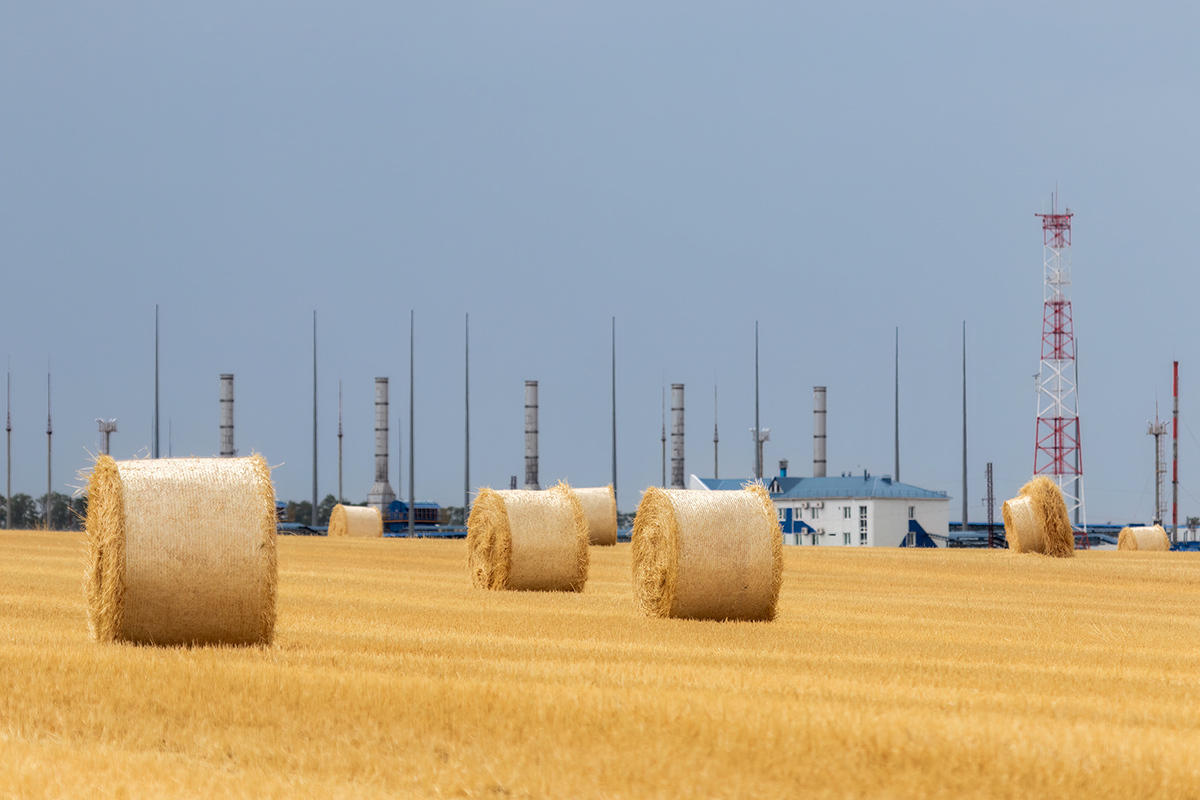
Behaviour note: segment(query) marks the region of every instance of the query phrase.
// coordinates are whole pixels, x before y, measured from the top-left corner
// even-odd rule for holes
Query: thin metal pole
[[[47,451],[47,490],[45,512],[45,521],[46,531],[51,529],[53,499],[52,490],[52,470],[51,466],[52,446],[51,403],[51,382],[50,375],[48,371],[47,380]]]
[[[895,334],[895,420],[894,424],[895,438],[894,446],[895,462],[894,466],[895,472],[894,480],[898,483],[900,482],[900,448],[899,425],[899,392],[898,369],[898,325]]]
[[[994,504],[993,481],[993,462],[988,462],[986,468],[986,483],[987,493],[986,498],[988,533],[988,549],[995,548],[994,525]]]
[[[763,476],[762,453],[762,436],[760,424],[759,364],[759,324],[756,320],[755,331],[755,456],[755,477],[761,481]]]
[[[665,415],[665,375],[664,377],[664,385],[662,389],[662,435],[661,439],[662,443],[662,488],[667,488],[666,475],[666,438]]]
[[[156,303],[155,312],[155,387],[154,410],[153,455],[155,459],[160,458],[160,415],[159,392],[159,305]]]
[[[12,507],[11,476],[11,434],[12,430],[11,421],[11,363],[7,373],[7,402],[6,423],[7,445],[6,488],[6,529],[12,529]]]
[[[414,362],[414,352],[415,310],[410,310],[410,417],[409,460],[410,464],[409,479],[409,500],[408,531],[410,539],[415,533],[415,482],[414,477],[415,461],[414,386],[415,377]]]
[[[1172,544],[1178,544],[1178,431],[1179,397],[1178,361],[1173,361],[1173,468],[1172,485],[1173,492],[1172,515]]]
[[[310,524],[314,526],[318,525],[318,473],[317,469],[318,459],[317,396],[317,311],[314,309],[313,316],[313,444],[312,487],[312,500]]]
[[[465,369],[464,384],[465,406],[465,435],[464,486],[463,524],[466,525],[470,510],[470,414],[469,391],[469,312],[465,316]]]
[[[714,384],[714,437],[713,441],[714,445],[714,479],[719,479],[719,461],[718,444],[719,440],[718,431],[718,399],[717,386]]]
[[[962,440],[963,444],[962,463],[962,519],[960,530],[966,532],[968,524],[967,465],[967,395],[966,372],[966,325],[964,319],[963,326],[963,348],[962,352],[963,368],[963,383],[962,387],[963,397],[963,427]]]
[[[615,336],[615,316],[612,317],[611,341],[612,356],[611,360],[612,382],[611,388],[612,392],[612,486],[614,497],[614,505],[616,505],[617,495],[617,429],[616,406],[616,359]]]
[[[344,503],[343,484],[343,420],[342,383],[339,379],[339,413],[338,436],[338,503]]]

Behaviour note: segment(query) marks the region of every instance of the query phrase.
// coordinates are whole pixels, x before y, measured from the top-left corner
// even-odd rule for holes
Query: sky
[[[715,387],[722,477],[750,477],[753,465],[755,323],[760,335],[760,404],[768,475],[787,457],[791,476],[812,474],[812,387],[828,386],[828,472],[893,474],[893,358],[899,328],[901,480],[950,494],[951,520],[962,516],[962,325],[966,323],[969,517],[984,521],[984,465],[994,463],[996,506],[1032,476],[1043,301],[1042,213],[1054,192],[1073,213],[1072,286],[1088,522],[1148,521],[1153,513],[1154,452],[1146,421],[1171,414],[1171,361],[1180,361],[1180,521],[1200,513],[1200,400],[1195,303],[1200,173],[1196,9],[1183,3],[643,3],[58,3],[9,4],[0,30],[0,353],[11,364],[12,490],[38,496],[46,490],[46,374],[52,372],[53,487],[73,492],[100,443],[96,417],[119,419],[111,450],[118,459],[148,455],[154,414],[154,319],[159,306],[161,454],[208,456],[218,453],[219,374],[235,373],[235,446],[268,458],[280,500],[312,497],[312,312],[317,312],[319,496],[337,492],[338,387],[342,392],[345,497],[362,502],[373,481],[373,378],[391,377],[391,485],[406,497],[412,444],[416,497],[461,506],[464,495],[464,333],[470,315],[470,487],[504,487],[523,472],[524,380],[540,381],[540,482],[603,485],[611,481],[611,332],[615,317],[619,507],[632,512],[644,487],[661,482],[662,389],[686,384],[686,473],[712,475]],[[408,436],[409,313],[415,318],[414,443]]]

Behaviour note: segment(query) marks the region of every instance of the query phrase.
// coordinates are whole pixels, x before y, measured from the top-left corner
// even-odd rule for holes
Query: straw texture
[[[1118,539],[1118,550],[1149,551],[1170,551],[1170,540],[1164,528],[1158,525],[1142,527],[1125,527],[1120,531]]]
[[[766,490],[759,484],[752,484],[739,491],[704,491],[647,489],[637,510],[632,536],[633,581],[636,604],[647,616],[726,620],[774,620],[782,577],[782,540],[774,507]]]
[[[1017,497],[1006,501],[1002,507],[1006,539],[1010,549],[1020,553],[1038,553],[1055,557],[1070,557],[1074,555],[1074,534],[1061,491],[1050,477],[1039,475],[1020,489]]]
[[[562,483],[546,491],[481,489],[473,505],[468,522],[468,567],[475,587],[501,590],[583,591],[588,570],[588,527],[579,501],[569,486]]]
[[[577,488],[573,490],[582,508],[587,524],[590,544],[604,546],[615,545],[617,541],[617,511],[614,492],[611,485],[595,488]]]
[[[381,515],[378,510],[372,507],[346,506],[340,503],[335,505],[331,512],[329,520],[328,535],[332,537],[340,536],[380,538],[383,534]]]
[[[259,454],[248,458],[138,460],[117,462],[103,454],[97,460],[88,483],[89,508],[87,518],[88,562],[85,580],[89,633],[95,641],[121,641],[149,644],[269,644],[274,632],[276,587],[275,498],[268,465]]]

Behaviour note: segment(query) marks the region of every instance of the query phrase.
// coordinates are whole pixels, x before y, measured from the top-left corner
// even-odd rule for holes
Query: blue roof
[[[947,493],[923,489],[918,487],[893,481],[887,476],[837,476],[833,477],[775,477],[766,483],[773,499],[890,498],[949,500]],[[709,490],[739,490],[746,483],[746,479],[724,479],[696,478]]]

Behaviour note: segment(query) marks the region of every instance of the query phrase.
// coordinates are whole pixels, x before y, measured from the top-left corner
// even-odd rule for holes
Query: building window
[[[842,508],[843,514],[843,519],[851,519],[852,511],[851,507],[847,506]]]
[[[868,543],[868,538],[867,533],[864,531],[860,533],[860,545],[866,546]],[[849,534],[846,535],[849,536]]]
[[[867,516],[867,506],[859,506],[859,526],[860,536],[866,534],[868,525]]]
[[[815,520],[819,519],[819,508],[815,506],[810,509],[811,520]]]
[[[908,519],[915,519],[915,506],[908,506]]]
[[[844,535],[844,544],[848,546],[851,544],[851,534],[847,532]]]
[[[778,512],[778,520],[781,524],[786,520],[786,512],[784,508],[779,508],[777,514]]]

